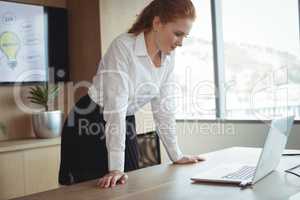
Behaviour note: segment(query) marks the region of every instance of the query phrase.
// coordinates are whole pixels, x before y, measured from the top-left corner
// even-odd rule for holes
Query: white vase
[[[58,137],[61,135],[61,131],[63,123],[63,113],[59,110],[55,110],[57,111],[51,111],[36,113],[32,115],[32,123],[34,132],[37,138],[51,138]]]

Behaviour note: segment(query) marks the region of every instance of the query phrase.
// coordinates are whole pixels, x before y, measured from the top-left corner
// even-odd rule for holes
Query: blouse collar
[[[144,33],[143,31],[141,34],[140,32],[140,34],[136,36],[136,40],[135,44],[134,51],[137,56],[148,56],[148,54],[146,44]],[[161,67],[165,65],[165,63],[166,59],[170,56],[169,55],[162,52],[162,54]]]

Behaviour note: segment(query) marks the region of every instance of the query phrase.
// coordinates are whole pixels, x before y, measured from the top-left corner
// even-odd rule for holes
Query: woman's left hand
[[[205,158],[197,155],[184,155],[182,158],[174,162],[174,164],[189,164],[196,163],[200,161],[205,161]]]

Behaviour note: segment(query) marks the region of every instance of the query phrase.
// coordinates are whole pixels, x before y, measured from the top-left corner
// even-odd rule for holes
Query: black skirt
[[[101,177],[108,173],[108,155],[106,145],[104,129],[105,127],[105,123],[102,112],[103,109],[99,106],[87,95],[79,100],[68,116],[63,126],[61,138],[61,158],[59,176],[59,183],[63,185],[68,185]],[[125,156],[124,171],[126,172],[140,168],[138,165],[139,156],[135,125],[135,116],[126,116],[126,131]],[[78,112],[79,108],[82,110],[89,107],[89,112]]]

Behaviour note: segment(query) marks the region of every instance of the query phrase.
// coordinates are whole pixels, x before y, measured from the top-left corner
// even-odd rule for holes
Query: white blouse
[[[108,164],[109,170],[117,170],[124,171],[125,148],[126,130],[126,116],[132,115],[143,106],[150,101],[153,114],[156,130],[171,160],[175,161],[181,158],[182,154],[178,146],[176,132],[175,111],[175,97],[172,92],[174,91],[173,86],[174,52],[169,55],[162,54],[161,66],[157,68],[153,63],[147,52],[144,33],[135,36],[132,34],[124,33],[114,40],[100,62],[97,73],[93,79],[93,83],[89,90],[88,94],[96,103],[104,108],[103,115],[106,122],[105,129],[106,144],[108,152]]]

